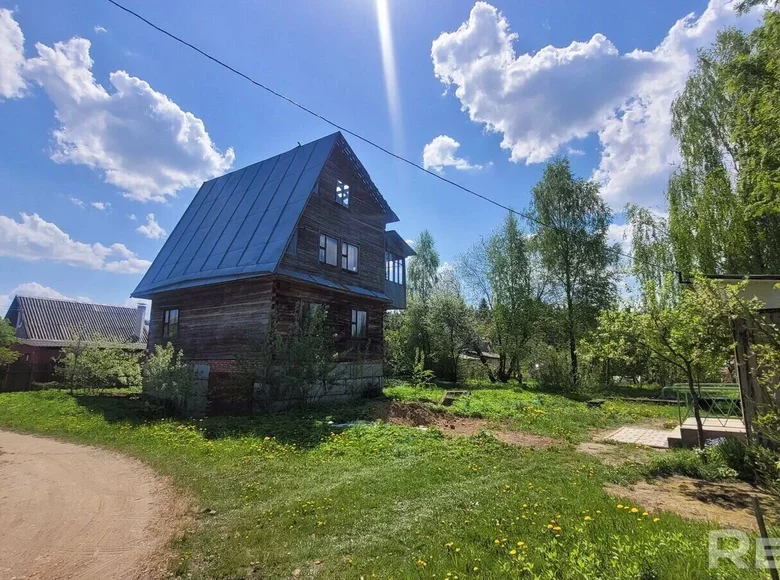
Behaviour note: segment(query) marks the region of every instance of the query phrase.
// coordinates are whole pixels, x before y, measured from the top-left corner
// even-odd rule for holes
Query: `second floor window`
[[[386,266],[386,280],[392,282],[399,284],[404,284],[404,260],[389,252],[385,252]]]
[[[344,242],[342,242],[342,269],[357,273],[358,269],[358,247]]]
[[[163,316],[163,321],[162,334],[163,338],[176,338],[178,334],[179,309],[169,309],[164,311]]]
[[[339,180],[337,180],[336,191],[336,200],[341,206],[345,207],[349,207],[350,195],[350,186],[346,184]]]
[[[322,234],[320,235],[319,252],[319,261],[326,264],[334,266],[338,266],[338,239]]]

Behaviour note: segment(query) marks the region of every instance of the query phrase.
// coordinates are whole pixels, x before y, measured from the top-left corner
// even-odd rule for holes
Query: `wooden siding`
[[[323,168],[318,185],[318,193],[312,194],[298,224],[298,235],[295,254],[285,254],[280,266],[305,273],[314,274],[342,284],[354,285],[383,292],[385,279],[384,238],[386,216],[371,194],[362,187],[362,182],[357,176],[343,153],[337,147]],[[341,245],[338,254],[338,266],[331,266],[319,262],[319,238],[322,233],[359,247],[359,265],[357,273],[341,270]],[[340,180],[350,186],[350,200],[348,209],[335,202],[336,180]]]
[[[757,332],[747,320],[737,318],[733,323],[738,379],[742,398],[743,416],[749,438],[757,439],[765,444],[770,444],[756,429],[754,422],[756,415],[761,413],[771,403],[770,394],[767,390],[759,384],[758,375],[760,371],[757,367],[753,346],[766,340],[761,332]],[[780,324],[780,309],[767,310],[764,314],[768,323]],[[780,405],[780,389],[775,392],[776,405]]]
[[[380,301],[328,290],[317,286],[284,280],[276,282],[275,297],[277,327],[281,333],[289,332],[292,325],[296,323],[296,311],[300,303],[319,303],[328,308],[327,320],[328,329],[334,338],[334,345],[339,355],[339,360],[346,361],[355,360],[358,351],[363,352],[370,360],[381,360],[383,350],[383,318],[386,304]],[[351,313],[353,309],[367,311],[367,338],[355,339],[351,338]]]
[[[248,337],[257,337],[266,331],[271,312],[273,283],[270,276],[256,279],[232,282],[176,291],[154,295],[150,319],[148,350],[153,350],[155,344],[170,342],[178,349],[183,349],[187,360],[205,360],[233,359]],[[163,311],[174,308],[179,308],[179,319],[178,336],[174,339],[162,339]]]

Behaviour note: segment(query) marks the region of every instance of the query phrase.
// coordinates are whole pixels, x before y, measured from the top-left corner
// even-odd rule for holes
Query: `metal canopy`
[[[339,147],[345,152],[368,190],[385,212],[388,221],[397,221],[397,217],[388,206],[342,135],[338,132],[263,161],[211,180],[203,184],[132,295],[139,298],[151,298],[154,293],[254,277],[275,272],[311,193],[334,147]]]

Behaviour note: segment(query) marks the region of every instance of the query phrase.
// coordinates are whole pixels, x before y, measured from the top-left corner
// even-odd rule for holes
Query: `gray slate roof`
[[[201,187],[132,295],[141,298],[151,298],[155,293],[276,273],[279,264],[305,206],[334,147],[340,147],[352,164],[364,185],[383,209],[389,222],[398,220],[341,134],[337,132],[273,157],[206,182]]]
[[[88,340],[96,337],[108,341],[134,343],[141,347],[145,347],[148,329],[144,323],[140,342],[135,336],[139,318],[144,313],[135,308],[53,299],[22,296],[16,296],[12,303],[6,316],[15,323],[21,314],[23,324],[17,327],[17,337],[21,342],[37,346],[61,346],[81,336]]]

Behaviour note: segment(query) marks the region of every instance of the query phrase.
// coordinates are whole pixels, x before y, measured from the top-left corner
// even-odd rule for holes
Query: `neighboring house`
[[[405,259],[415,253],[399,234],[385,227],[398,219],[340,132],[333,134],[203,184],[132,296],[153,299],[148,347],[170,342],[208,377],[207,396],[212,413],[224,410],[252,410],[251,394],[244,400],[227,402],[221,397],[238,353],[249,339],[263,336],[273,315],[278,332],[287,333],[295,323],[297,309],[317,305],[327,306],[327,327],[334,337],[342,369],[351,374],[382,381],[383,312],[406,307]],[[362,352],[360,365],[354,365],[358,352]]]
[[[4,369],[0,387],[1,391],[22,390],[30,388],[33,382],[47,382],[53,380],[54,360],[60,356],[62,347],[78,339],[109,341],[126,343],[129,348],[145,349],[148,330],[145,321],[146,306],[142,305],[132,308],[56,299],[16,296],[12,302],[5,317],[16,330],[17,343],[12,347],[20,353],[19,359]]]

